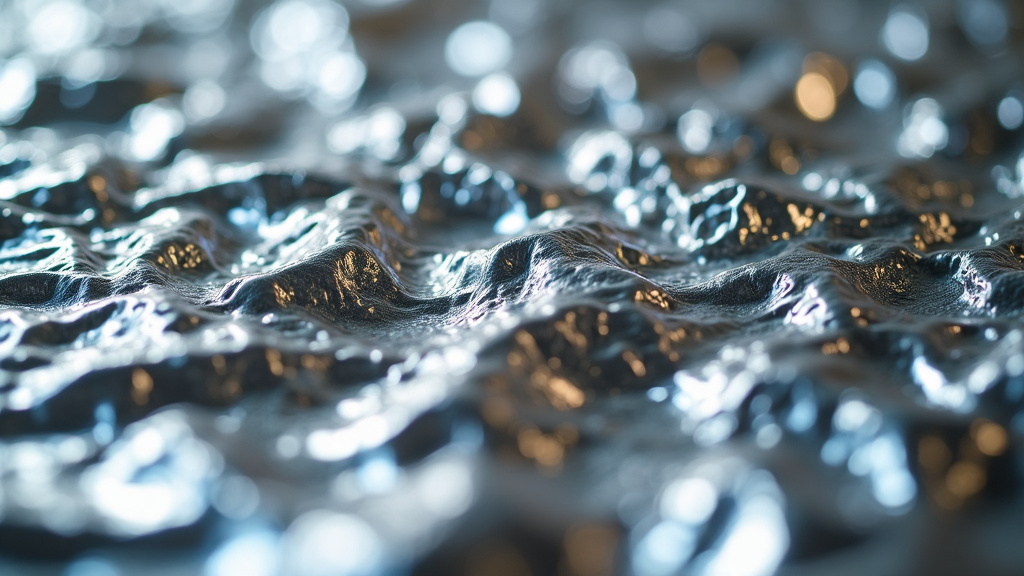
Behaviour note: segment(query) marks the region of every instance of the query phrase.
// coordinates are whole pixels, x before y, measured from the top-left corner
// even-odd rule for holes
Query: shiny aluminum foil
[[[1024,574],[1020,441],[1024,432],[1024,137],[1024,9],[1009,0],[806,1],[276,0],[7,0],[0,13],[0,574],[78,576],[202,574],[208,576],[483,575],[512,576]]]

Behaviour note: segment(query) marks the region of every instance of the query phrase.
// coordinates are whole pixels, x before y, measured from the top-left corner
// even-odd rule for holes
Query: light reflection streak
[[[17,58],[0,64],[0,124],[11,123],[20,118],[24,111],[36,96],[36,69],[28,58]]]
[[[284,536],[283,555],[285,564],[297,574],[304,576],[342,576],[372,574],[380,571],[383,563],[383,545],[377,532],[364,521],[353,515],[322,510],[315,510],[302,515],[291,524]]]
[[[738,460],[709,461],[695,467],[692,472],[670,482],[660,495],[660,514],[650,520],[657,521],[638,536],[631,561],[632,567],[638,576],[655,576],[684,573],[707,575],[736,575],[759,576],[774,573],[788,550],[790,539],[783,509],[785,504],[781,493],[771,474],[763,470],[746,470]],[[726,500],[734,505],[722,505]]]

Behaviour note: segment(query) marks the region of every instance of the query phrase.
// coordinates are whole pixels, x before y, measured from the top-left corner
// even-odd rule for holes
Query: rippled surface
[[[1014,574],[1024,571],[1020,447],[1024,393],[1024,169],[1020,7],[1011,2],[567,2],[241,1],[12,1],[0,10],[0,572],[80,576],[201,573],[211,576],[295,574],[639,575]]]

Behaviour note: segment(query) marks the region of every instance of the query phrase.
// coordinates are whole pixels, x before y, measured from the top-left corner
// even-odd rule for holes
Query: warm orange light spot
[[[517,441],[520,452],[526,457],[535,460],[540,466],[551,467],[560,466],[564,456],[565,447],[556,437],[547,435],[534,428],[526,428],[518,434]]]
[[[796,103],[801,112],[809,119],[820,122],[831,118],[836,109],[836,94],[835,89],[827,77],[817,72],[811,72],[803,75],[797,83],[795,90],[795,97]]]
[[[821,74],[827,78],[837,94],[842,94],[847,88],[849,84],[849,74],[844,64],[837,59],[827,54],[819,52],[812,52],[804,59],[802,72],[805,73],[815,72]]]
[[[633,351],[628,350],[623,352],[622,356],[637,377],[644,377],[646,374],[646,367],[644,363]]]
[[[585,394],[567,379],[557,376],[548,379],[543,389],[555,407],[561,409],[573,409],[582,406],[585,401]]]
[[[140,368],[136,368],[132,374],[132,386],[131,395],[134,402],[138,405],[146,405],[149,401],[149,396],[153,388],[154,383],[152,378],[148,372]]]
[[[93,175],[88,178],[89,188],[93,191],[97,199],[101,202],[105,202],[110,198],[106,191],[107,185],[106,179],[100,175]]]
[[[276,376],[280,376],[284,374],[285,368],[282,359],[281,353],[275,349],[267,349],[265,354],[269,370]]]
[[[850,351],[850,345],[848,341],[844,338],[839,338],[836,343],[836,346],[839,353],[845,354]]]
[[[495,428],[501,428],[510,424],[515,416],[514,409],[508,401],[500,398],[491,398],[484,402],[481,409],[482,415],[486,422]]]
[[[981,490],[984,486],[987,480],[985,472],[980,466],[972,462],[966,461],[962,461],[953,465],[950,469],[946,477],[946,487],[954,496],[965,497],[972,496]]]
[[[789,175],[794,175],[799,171],[800,167],[800,163],[798,159],[793,156],[789,156],[781,160],[780,166],[783,172]]]
[[[981,423],[976,429],[975,440],[979,450],[984,454],[993,457],[1001,455],[1005,451],[1007,444],[1007,435],[1005,430],[997,424],[990,422]]]

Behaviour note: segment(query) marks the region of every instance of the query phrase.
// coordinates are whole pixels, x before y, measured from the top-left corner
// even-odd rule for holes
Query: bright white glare
[[[1008,96],[1000,101],[997,110],[997,116],[1001,125],[1008,130],[1014,130],[1020,127],[1024,121],[1024,105],[1019,98],[1012,96]]]
[[[805,189],[809,191],[816,191],[820,189],[824,180],[820,174],[816,172],[807,172],[802,179],[802,184]]]
[[[935,152],[944,148],[948,141],[948,127],[942,119],[943,109],[935,100],[928,98],[922,98],[912,105],[909,112],[904,120],[904,129],[899,138],[897,145],[898,152],[905,157],[931,157]]]
[[[908,504],[915,498],[917,490],[915,481],[911,474],[904,469],[890,469],[872,477],[873,494],[879,503],[890,508],[898,508]]]
[[[132,112],[130,118],[130,152],[133,157],[142,161],[151,161],[156,159],[164,153],[171,139],[181,134],[184,127],[184,119],[179,111],[160,101],[155,101],[136,107]]]
[[[0,124],[6,123],[16,120],[35,98],[36,92],[36,69],[27,58],[19,58],[10,61],[0,67]]]
[[[219,474],[219,464],[211,458],[210,448],[193,437],[177,413],[166,412],[128,428],[118,441],[107,450],[102,461],[84,472],[80,480],[81,488],[101,516],[106,518],[106,528],[120,535],[134,536],[192,523],[206,510],[204,483],[212,476]]]
[[[371,493],[383,493],[392,489],[399,477],[400,471],[391,458],[376,456],[361,464],[357,470],[357,477],[364,492]]]
[[[609,111],[609,118],[614,127],[625,132],[633,132],[641,129],[643,125],[644,119],[643,109],[637,104],[633,102],[621,102],[611,107]]]
[[[97,32],[96,15],[81,3],[70,0],[58,0],[46,4],[34,12],[27,31],[30,42],[40,52],[54,54],[72,50],[90,42]]]
[[[614,176],[626,172],[632,159],[632,146],[622,135],[613,131],[594,131],[582,134],[571,147],[568,154],[569,161],[567,171],[569,178],[577,184],[582,184],[591,191],[595,192],[608,188],[617,189],[626,185]],[[599,163],[610,162],[606,175],[602,170],[596,170]]]
[[[361,419],[350,426],[351,430],[360,440],[360,444],[361,448],[366,449],[377,447],[389,439],[393,431],[393,429],[387,418],[381,415],[375,415]]]
[[[316,50],[335,47],[347,33],[348,17],[344,9],[339,5],[321,0],[286,0],[275,4],[259,16],[253,30],[252,44],[262,58],[272,60],[282,60]]]
[[[334,153],[345,154],[364,149],[381,159],[392,159],[401,149],[401,137],[406,127],[405,119],[392,108],[382,107],[365,116],[340,122],[328,131],[327,142],[329,147]]]
[[[96,483],[93,493],[96,509],[116,523],[115,530],[127,534],[140,534],[171,526],[184,525],[198,518],[202,512],[203,504],[196,492],[196,487],[186,482],[165,482],[129,483],[103,477]]]
[[[277,539],[273,534],[266,532],[254,532],[233,538],[224,544],[213,553],[206,562],[204,571],[206,576],[272,576],[278,573],[277,566],[278,562]]]
[[[78,85],[88,84],[104,78],[112,69],[116,68],[117,57],[109,51],[97,49],[84,49],[68,56],[66,78],[71,82]]]
[[[126,453],[131,455],[136,465],[141,467],[150,465],[163,456],[166,450],[165,440],[161,431],[154,427],[148,427],[142,429],[129,440],[126,441]]]
[[[787,313],[784,322],[790,325],[812,328],[824,326],[832,316],[827,302],[818,294],[817,287],[812,284],[807,287],[799,299]]]
[[[420,475],[418,479],[416,489],[425,507],[439,517],[447,519],[458,517],[468,510],[474,499],[474,486],[471,472],[465,464],[451,461],[442,461],[437,463],[430,464]]]
[[[667,389],[661,386],[657,386],[648,390],[647,395],[648,399],[654,402],[660,402],[664,401],[668,398],[669,394]]]
[[[226,94],[219,84],[211,80],[203,80],[192,85],[184,92],[182,105],[185,115],[192,122],[202,122],[215,116],[223,110],[226,102]]]
[[[877,431],[882,422],[881,413],[875,408],[859,400],[848,400],[838,407],[833,418],[834,425],[838,431],[849,433],[857,433],[869,435]]]
[[[735,180],[725,180],[718,183],[705,186],[696,194],[677,203],[680,208],[688,212],[700,202],[705,201],[725,189],[735,186],[735,192],[729,200],[704,212],[697,213],[688,227],[693,231],[705,231],[713,226],[713,232],[703,232],[699,234],[681,234],[677,241],[682,246],[688,245],[694,247],[719,242],[731,230],[735,229],[739,218],[738,214],[742,213],[740,206],[746,196],[747,189],[744,184],[736,184]]]
[[[882,62],[873,59],[864,61],[859,67],[854,80],[854,93],[860,102],[871,109],[880,110],[887,108],[893,101],[896,95],[896,78],[892,71]]]
[[[721,547],[717,556],[710,562],[706,573],[710,576],[765,576],[774,573],[789,547],[789,537],[785,516],[778,502],[769,496],[756,496],[740,505],[739,515]]]
[[[616,46],[602,42],[595,43],[574,49],[567,53],[562,61],[563,75],[566,81],[575,88],[591,90],[610,83],[613,76],[621,69],[627,66],[626,58]]]
[[[487,21],[472,21],[459,26],[449,35],[445,47],[445,58],[449,67],[458,74],[468,77],[482,76],[499,70],[506,66],[511,59],[513,50],[511,37],[500,27]]]
[[[336,100],[345,100],[355,95],[363,85],[366,77],[366,68],[362,61],[353,53],[339,51],[328,55],[319,69],[317,83],[324,94]]]
[[[622,50],[616,45],[608,42],[598,41],[571,50],[564,55],[559,64],[559,73],[563,82],[558,86],[559,94],[567,105],[574,107],[584,105],[592,99],[598,89],[612,102],[625,102],[633,99],[636,94],[636,79]]]
[[[251,30],[251,44],[260,57],[260,77],[270,88],[295,95],[305,92],[320,110],[330,113],[337,113],[351,106],[366,77],[365,65],[352,50],[347,40],[349,19],[347,12],[340,4],[326,0],[281,0],[259,14]]]
[[[714,485],[709,481],[703,478],[687,478],[673,482],[667,487],[661,498],[661,511],[663,516],[692,525],[697,525],[706,521],[716,509],[718,502],[718,493]]]
[[[500,117],[509,116],[518,109],[521,97],[518,86],[513,78],[507,74],[501,73],[495,73],[487,76],[480,81],[474,90],[472,96],[473,104],[480,112]]]
[[[57,453],[60,459],[66,463],[78,462],[90,454],[90,447],[81,437],[75,436],[69,436],[60,442],[57,447]]]
[[[391,427],[387,419],[379,415],[374,415],[362,419],[346,427],[335,429],[319,429],[310,433],[306,440],[306,451],[314,459],[325,461],[336,461],[350,457],[360,450],[374,448],[380,445],[390,437]]]
[[[922,390],[928,400],[940,406],[959,411],[966,411],[973,408],[974,402],[969,401],[966,390],[962,386],[954,384],[948,381],[942,372],[930,364],[923,357],[919,356],[912,363],[910,373],[914,381]]]
[[[923,16],[904,6],[896,9],[891,12],[882,30],[882,40],[886,48],[895,56],[906,61],[914,61],[920,59],[927,53],[929,46],[929,33],[928,24]]]
[[[889,433],[881,436],[866,447],[868,463],[872,468],[872,490],[876,500],[884,506],[891,508],[897,508],[902,507],[910,503],[916,495],[917,490],[915,480],[906,468],[906,451],[902,441],[899,436],[893,433]]]
[[[451,94],[442,98],[438,103],[436,109],[439,119],[446,124],[455,124],[463,120],[468,109],[468,105],[464,98]]]
[[[712,141],[713,129],[715,120],[711,113],[703,109],[695,108],[683,114],[679,119],[677,129],[677,136],[685,150],[693,154],[701,154],[706,153]]]
[[[402,188],[401,197],[402,206],[406,213],[413,214],[417,211],[421,196],[422,191],[418,183],[412,180],[408,180],[410,183]],[[407,169],[405,173],[411,173]]]
[[[176,157],[174,162],[169,168],[168,181],[172,181],[188,189],[199,189],[213,185],[219,181],[214,172],[210,158],[202,155],[189,152]],[[165,212],[159,211],[153,216],[160,215],[159,223],[163,225],[176,225],[181,219],[171,211]],[[221,420],[219,416],[217,423],[219,429],[225,426],[235,426],[240,421],[236,418],[225,414]]]
[[[521,202],[517,202],[512,209],[503,214],[495,223],[494,228],[494,233],[506,235],[517,234],[523,231],[526,227],[529,221],[529,217],[526,211],[525,204]]]
[[[289,528],[285,536],[286,563],[291,573],[304,576],[339,576],[375,573],[379,572],[382,553],[382,544],[376,532],[362,520],[355,516],[322,510],[317,510],[305,514],[297,519]]]
[[[347,428],[335,430],[316,430],[307,437],[306,444],[306,450],[312,458],[323,461],[335,461],[347,458],[355,454],[359,448],[358,438]]]
[[[696,537],[692,531],[674,522],[663,521],[650,530],[647,534],[639,543],[633,559],[634,568],[638,576],[667,576],[671,574],[676,574],[692,553],[696,543]]]

